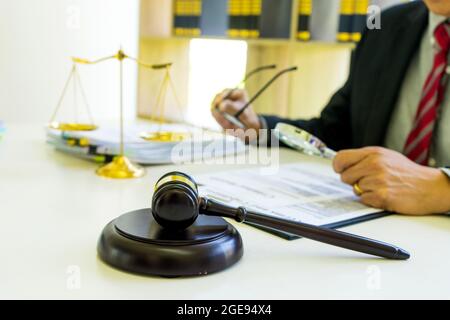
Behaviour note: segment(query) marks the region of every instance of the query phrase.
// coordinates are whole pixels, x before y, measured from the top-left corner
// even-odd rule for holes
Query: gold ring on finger
[[[358,183],[355,183],[353,186],[354,191],[357,196],[361,196],[364,192],[361,188]]]

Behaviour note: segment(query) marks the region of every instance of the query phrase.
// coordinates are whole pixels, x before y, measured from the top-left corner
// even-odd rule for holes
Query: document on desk
[[[315,225],[336,227],[349,224],[353,219],[363,220],[383,211],[365,206],[359,200],[353,192],[352,187],[341,182],[339,176],[332,171],[331,167],[322,163],[314,163],[307,162],[294,164],[281,165],[278,172],[273,175],[262,175],[259,168],[238,170],[202,175],[198,176],[196,181],[200,184],[199,191],[203,195],[232,206],[243,206],[265,214],[302,222]]]

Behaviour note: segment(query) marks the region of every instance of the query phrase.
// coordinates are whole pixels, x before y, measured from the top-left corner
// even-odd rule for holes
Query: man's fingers
[[[387,200],[385,196],[382,192],[374,191],[370,191],[372,192],[364,192],[361,196],[361,202],[368,206],[379,209],[387,209],[386,205],[387,201]]]
[[[239,110],[238,104],[229,100],[225,100],[221,102],[220,102],[218,106],[218,110],[222,112],[228,113],[228,114],[232,115],[236,114],[237,110],[238,112]]]
[[[223,91],[215,96],[212,102],[212,108],[216,108],[219,104],[225,100],[228,100],[235,101],[244,99],[246,97],[246,93],[245,90],[239,89],[224,89]]]
[[[224,100],[231,89],[224,89],[222,92],[216,95],[212,103],[212,108],[218,108],[219,104],[224,101]]]
[[[227,97],[229,94],[233,89],[224,89],[222,92],[217,94],[214,98],[211,104],[212,109],[213,109],[217,108],[220,103],[226,98],[228,99],[230,97]]]
[[[228,100],[223,100],[218,103],[217,108],[212,108],[212,113],[217,122],[225,129],[238,129],[238,127],[224,117],[223,113],[228,113],[226,114],[232,115],[236,114],[237,111],[239,111],[239,102],[234,102],[231,100],[226,99]]]
[[[359,186],[364,193],[368,192],[372,192],[386,188],[385,187],[385,185],[382,179],[382,175],[372,175],[363,178],[357,182]]]
[[[233,89],[230,91],[228,91],[227,96],[228,94],[228,99],[235,101],[237,100],[241,100],[245,98],[246,97],[246,93],[245,90],[239,89]]]
[[[341,173],[358,163],[371,154],[376,154],[381,152],[381,148],[375,147],[365,147],[367,148],[355,149],[345,150],[338,152],[333,162],[333,168],[337,173]]]
[[[376,162],[376,158],[371,154],[370,154],[364,158],[359,162],[348,168],[341,173],[341,180],[345,183],[352,185],[358,182],[365,177],[373,175],[377,173],[380,169],[379,163]]]
[[[221,94],[217,94],[214,98],[211,104],[211,106],[212,110],[216,109],[218,105],[222,100],[222,96]]]
[[[362,179],[357,183],[362,192],[360,196],[362,203],[369,206],[380,209],[387,209],[389,197],[385,182],[382,175],[371,175],[373,176],[366,177]]]
[[[219,124],[222,128],[227,129],[236,129],[238,128],[234,125],[224,117],[221,113],[216,110],[213,110],[212,114],[215,119]]]

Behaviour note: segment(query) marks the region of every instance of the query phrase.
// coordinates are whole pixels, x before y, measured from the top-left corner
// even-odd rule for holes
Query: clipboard
[[[351,187],[342,183],[339,178],[331,169],[328,164],[317,158],[317,162],[300,162],[280,165],[275,175],[263,176],[258,175],[258,168],[249,168],[218,173],[205,174],[198,177],[201,183],[200,187],[205,196],[233,206],[243,206],[262,213],[266,212],[278,216],[332,229],[336,229],[363,222],[383,217],[392,213],[364,206],[353,193]],[[281,231],[275,230],[252,223],[246,224],[287,240],[294,240],[300,237]]]

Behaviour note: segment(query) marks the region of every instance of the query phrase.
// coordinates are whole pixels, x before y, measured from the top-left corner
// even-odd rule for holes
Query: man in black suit
[[[425,0],[417,1],[394,7],[381,13],[381,30],[366,30],[353,55],[349,77],[346,83],[332,98],[319,117],[311,120],[294,120],[258,115],[249,107],[238,119],[250,129],[273,129],[278,122],[285,122],[304,129],[317,136],[332,148],[339,151],[333,163],[335,171],[340,174],[343,181],[353,186],[355,192],[365,204],[403,214],[420,215],[450,212],[450,172],[445,167],[450,165],[450,85],[447,80],[450,73],[447,57],[450,51],[450,0]],[[224,101],[227,90],[216,97],[213,103],[213,115],[221,126],[227,129],[237,129],[215,109],[234,115],[249,100],[245,91],[237,91]]]

